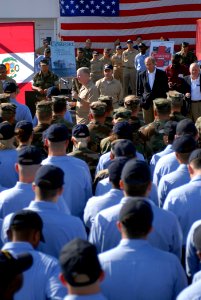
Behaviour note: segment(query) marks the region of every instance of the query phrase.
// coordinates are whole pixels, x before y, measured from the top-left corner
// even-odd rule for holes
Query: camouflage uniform
[[[16,81],[8,76],[6,76],[5,80],[0,80],[0,94],[4,93],[3,92],[3,85],[4,81],[13,82],[16,84]]]
[[[85,48],[87,47],[83,48],[84,53],[84,57],[89,60],[93,59],[92,58],[92,56],[93,50],[90,48]]]
[[[189,51],[188,51],[187,55],[184,56],[184,54],[182,54],[182,51],[178,51],[180,52],[175,53],[181,56],[181,64],[185,65],[185,66],[189,67],[191,63],[193,63],[197,61],[197,57],[196,56],[193,52]]]
[[[0,106],[0,110],[1,122],[6,121],[8,121],[11,125],[15,126],[16,122],[15,119],[16,109],[16,105],[11,103],[1,103]]]
[[[100,142],[101,140],[109,135],[111,131],[111,129],[104,124],[100,123],[96,117],[99,116],[104,116],[104,115],[106,111],[106,104],[101,102],[102,101],[95,101],[97,102],[93,102],[90,106],[90,110],[93,116],[94,116],[94,120],[93,120],[88,124],[88,128],[90,133],[90,139],[89,148],[94,151],[100,153]]]
[[[170,120],[178,122],[186,118],[180,113],[182,112],[176,111],[174,111],[175,108],[179,108],[180,111],[181,111],[182,106],[184,102],[184,95],[176,91],[169,91],[168,96],[168,98],[171,102],[171,109]]]
[[[94,83],[98,80],[102,78],[103,78],[104,74],[103,76],[103,63],[99,60],[93,60],[93,58],[90,62],[90,71],[91,71],[90,75],[91,79]]]
[[[104,124],[110,128],[111,130],[113,127],[113,120],[112,116],[113,112],[113,98],[109,96],[100,96],[98,99],[98,101],[100,101],[106,104],[107,105],[106,112],[106,118]]]
[[[72,156],[81,159],[85,161],[89,167],[92,178],[92,180],[94,179],[95,175],[96,167],[98,163],[99,158],[99,154],[87,148],[79,148],[81,149],[76,149],[69,153],[67,154],[70,156]]]
[[[164,131],[164,126],[165,124],[169,119],[165,120],[155,120],[151,123],[142,127],[139,129],[140,137],[143,139],[144,143],[144,150],[145,148],[144,154],[148,160],[150,159],[152,155],[163,150],[165,146],[163,139]],[[165,112],[170,111],[170,101],[166,99],[156,99],[158,100],[154,100],[154,104],[158,111],[161,112]]]
[[[43,90],[53,86],[57,86],[59,83],[59,79],[57,75],[50,71],[45,75],[40,71],[41,72],[36,73],[33,78],[33,86],[39,87],[43,89]]]
[[[44,159],[45,158],[47,157],[47,152],[45,148],[44,149],[43,136],[43,132],[51,125],[49,124],[44,122],[39,124],[35,127],[33,129],[33,136],[32,145],[36,146],[37,147],[42,150],[41,151]],[[37,103],[36,108],[36,112],[43,114],[43,113],[46,114],[46,113],[51,115],[52,111],[52,103],[49,101],[44,100],[42,101]]]
[[[77,70],[82,67],[85,67],[90,68],[90,60],[84,57],[80,59],[79,60],[77,56],[76,59],[76,70]]]

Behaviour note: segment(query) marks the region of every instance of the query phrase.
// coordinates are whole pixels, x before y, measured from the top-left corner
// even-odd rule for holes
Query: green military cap
[[[168,98],[171,102],[172,105],[182,105],[184,97],[184,95],[183,94],[176,91],[169,91],[167,94]]]
[[[90,109],[91,113],[97,115],[97,116],[101,116],[105,114],[107,106],[106,104],[100,101],[95,101],[97,102],[92,102],[90,106]]]
[[[1,116],[7,116],[14,115],[16,111],[16,105],[11,103],[1,103],[0,106],[0,112]]]
[[[2,93],[1,95],[0,93],[0,103],[8,103],[10,100],[10,94],[6,93]]]
[[[134,95],[130,95],[124,98],[124,104],[125,108],[132,110],[137,109],[139,107],[140,103],[139,97],[138,97]]]
[[[43,100],[39,102],[38,102],[36,106],[36,111],[39,112],[52,112],[52,103],[51,101]]]
[[[155,107],[158,112],[163,114],[170,113],[171,109],[171,101],[165,98],[157,98],[159,99],[155,99],[153,102]]]
[[[123,107],[119,107],[119,108],[114,110],[113,117],[115,119],[129,120],[131,117],[132,111],[127,109]]]

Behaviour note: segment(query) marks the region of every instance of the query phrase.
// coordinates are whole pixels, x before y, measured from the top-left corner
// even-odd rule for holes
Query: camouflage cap
[[[132,95],[130,95],[124,98],[124,107],[128,109],[133,110],[137,109],[139,107],[140,103],[139,97]]]
[[[168,99],[169,100],[170,100],[172,105],[182,105],[184,97],[184,95],[183,94],[176,91],[170,91],[167,93]]]
[[[97,102],[92,102],[90,106],[90,110],[92,114],[99,116],[101,116],[105,114],[107,106],[106,104],[100,101],[95,101]]]
[[[38,102],[36,106],[36,111],[39,112],[52,112],[52,103],[51,101],[43,100],[39,102]]]
[[[167,99],[163,98],[157,98],[159,99],[155,99],[154,102],[153,100],[154,106],[158,112],[158,113],[167,114],[165,113],[170,113],[171,109],[171,101]]]
[[[15,114],[16,110],[16,105],[11,103],[1,103],[0,106],[0,114],[2,117],[5,116],[3,117],[7,116],[11,116]]]
[[[2,93],[1,95],[0,93],[0,103],[8,103],[10,100],[10,94],[6,93]]]
[[[115,119],[129,120],[131,118],[131,114],[132,114],[131,110],[129,110],[123,107],[119,107],[119,108],[114,110],[113,117]]]

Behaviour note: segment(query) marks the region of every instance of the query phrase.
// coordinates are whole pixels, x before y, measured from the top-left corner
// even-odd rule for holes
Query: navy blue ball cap
[[[42,160],[42,154],[39,148],[35,146],[24,146],[26,147],[22,147],[18,152],[18,163],[21,165],[36,165],[41,164]]]
[[[65,141],[69,139],[69,132],[67,126],[63,124],[55,123],[57,124],[52,124],[44,133],[43,135],[44,137],[45,138],[52,142],[60,142]]]
[[[129,159],[130,158],[124,157],[118,157],[111,161],[111,162],[109,166],[108,165],[109,177],[109,181],[114,182],[119,182],[121,178],[121,174],[124,166]]]
[[[39,230],[41,234],[40,240],[44,242],[45,240],[42,232],[43,226],[43,222],[39,214],[31,210],[25,209],[24,209],[13,214],[11,218],[10,223],[9,229],[26,229],[26,228]]]
[[[132,126],[126,121],[121,121],[123,122],[118,122],[114,125],[112,130],[113,132],[114,133],[121,136],[125,136],[125,138],[128,137],[128,138],[132,137]]]
[[[197,130],[195,125],[193,121],[192,120],[187,118],[188,119],[184,119],[180,121],[177,125],[176,130],[176,134],[179,135],[190,134],[194,136],[197,134]]]
[[[130,159],[125,165],[122,171],[122,173],[121,177],[122,181],[126,183],[127,184],[141,184],[146,183],[151,181],[151,174],[150,169],[148,164],[144,161],[134,159]]]
[[[191,154],[189,158],[189,165],[192,161],[197,160],[201,161],[201,149],[198,149],[194,150]]]
[[[192,136],[193,135],[182,135],[184,136],[179,136],[179,137],[175,139],[172,145],[172,149],[176,152],[181,153],[189,153],[196,149],[197,145],[196,141],[195,140]]]
[[[78,124],[74,126],[72,130],[72,136],[76,137],[77,138],[84,138],[90,136],[89,130],[87,126],[88,125],[82,124]]]
[[[109,64],[105,64],[107,65],[104,65],[104,70],[113,70],[113,66]]]
[[[3,83],[3,92],[5,93],[9,93],[7,94],[13,93],[17,91],[18,87],[14,82],[6,81]]]
[[[167,121],[164,126],[164,135],[166,135],[174,137],[176,133],[177,122],[175,121]]]
[[[129,157],[133,157],[133,159],[136,155],[136,149],[134,145],[130,140],[124,139],[119,139],[115,141],[114,141],[111,146],[112,151],[115,157],[123,157],[121,156]]]
[[[0,124],[0,140],[7,140],[12,138],[13,136],[14,138],[14,129],[12,125],[6,121],[1,123]]]
[[[18,122],[17,123],[15,127],[15,129],[21,129],[28,133],[32,133],[33,129],[33,125],[32,123],[25,120],[22,120]]]
[[[64,185],[64,173],[62,169],[56,166],[50,165],[43,165],[37,170],[34,181],[35,185],[41,188],[54,190],[60,188]]]

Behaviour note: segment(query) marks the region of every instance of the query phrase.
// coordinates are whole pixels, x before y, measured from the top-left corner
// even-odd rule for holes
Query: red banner
[[[199,19],[197,20],[196,35],[196,55],[199,61],[200,59],[201,61],[201,19]]]

